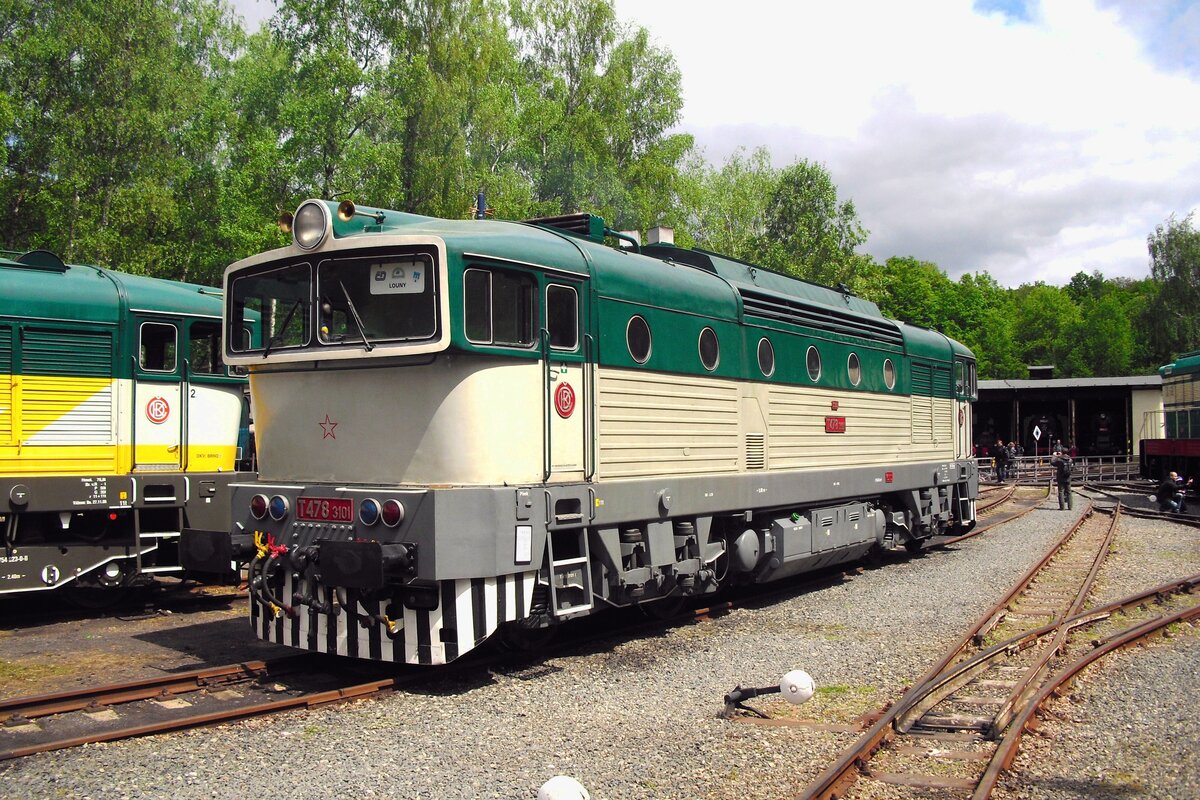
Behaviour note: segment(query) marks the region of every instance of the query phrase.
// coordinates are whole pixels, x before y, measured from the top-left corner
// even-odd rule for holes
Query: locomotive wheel
[[[554,625],[539,626],[527,624],[530,620],[519,620],[501,625],[497,631],[497,641],[501,647],[512,652],[525,653],[539,649],[550,643],[556,637],[558,626]]]
[[[659,620],[667,620],[679,615],[687,601],[687,597],[680,593],[666,596],[649,602],[639,603],[639,608],[649,617]]]
[[[884,549],[880,544],[875,543],[862,558],[868,567],[873,569],[883,566],[886,561],[886,553]]]
[[[84,586],[72,584],[64,588],[61,595],[64,601],[75,608],[85,611],[101,611],[109,609],[122,602],[130,601],[130,590],[120,587]]]

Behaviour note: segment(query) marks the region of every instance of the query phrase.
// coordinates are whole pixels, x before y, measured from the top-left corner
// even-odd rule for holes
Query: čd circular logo
[[[560,417],[564,418],[569,418],[573,412],[576,400],[574,391],[570,384],[564,382],[560,384],[555,391],[555,408]]]
[[[159,424],[163,422],[169,417],[170,411],[169,403],[165,398],[159,397],[155,397],[148,402],[146,408],[146,416],[152,423]]]

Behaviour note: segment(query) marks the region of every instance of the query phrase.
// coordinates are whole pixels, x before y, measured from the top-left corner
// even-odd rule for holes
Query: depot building
[[[974,433],[977,452],[985,456],[997,440],[1019,444],[1025,455],[1048,452],[1060,442],[1080,456],[1126,456],[1136,460],[1140,455],[1140,440],[1163,437],[1162,379],[1158,374],[1143,376],[1056,379],[1052,377],[1053,367],[1030,367],[1030,378],[1023,380],[988,380],[979,382],[979,400],[974,407]]]

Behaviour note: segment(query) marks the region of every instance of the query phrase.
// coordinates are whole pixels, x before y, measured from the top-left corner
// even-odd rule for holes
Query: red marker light
[[[396,527],[403,521],[405,513],[403,505],[400,502],[390,498],[383,503],[381,515],[383,523],[389,527]]]
[[[266,516],[268,507],[268,501],[266,496],[261,494],[256,494],[251,498],[250,505],[250,512],[255,519],[261,520]]]
[[[893,472],[889,471],[885,473],[885,483],[893,483],[894,477]]]
[[[109,516],[110,521],[116,521],[118,517],[117,513],[113,512],[110,512],[108,516]]]

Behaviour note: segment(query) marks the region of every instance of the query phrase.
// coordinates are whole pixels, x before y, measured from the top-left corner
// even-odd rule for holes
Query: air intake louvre
[[[862,317],[844,312],[831,307],[813,304],[792,298],[768,294],[740,288],[745,314],[789,323],[819,330],[860,337],[896,345],[903,344],[902,335],[893,322],[880,318]]]
[[[525,220],[525,223],[553,228],[571,233],[600,243],[604,241],[605,222],[602,218],[586,213],[573,214],[550,217],[537,218]]]
[[[746,435],[745,439],[746,455],[746,469],[751,470],[764,469],[766,465],[765,450],[765,435],[760,433],[751,433]]]

